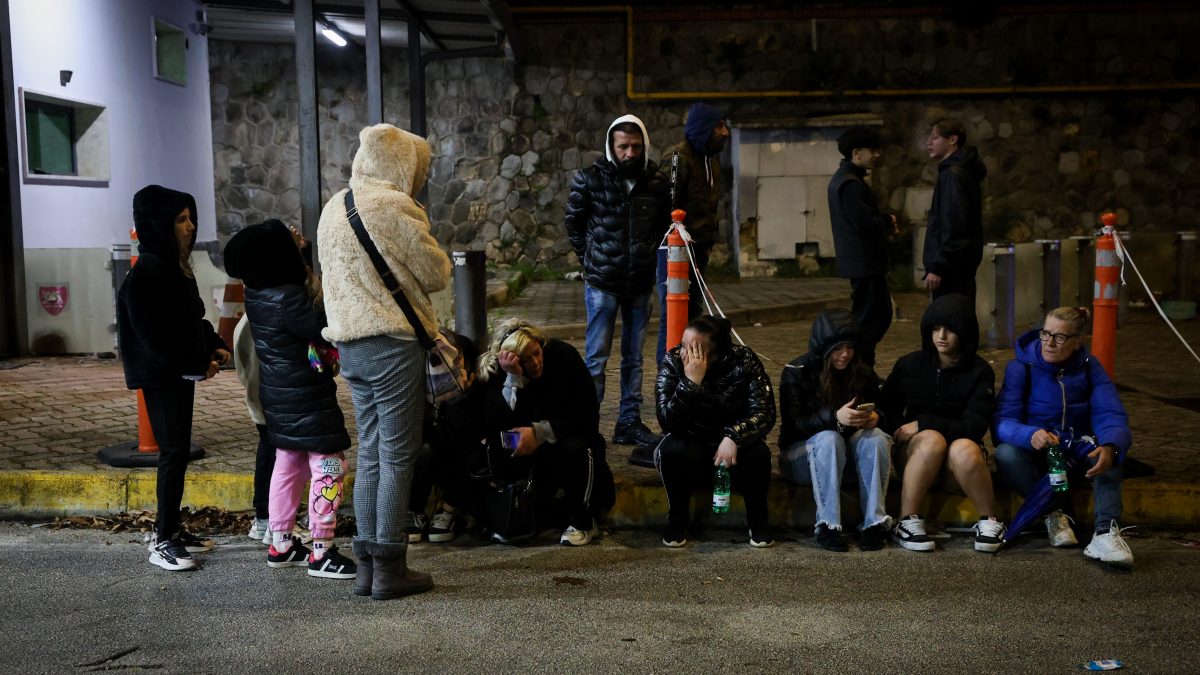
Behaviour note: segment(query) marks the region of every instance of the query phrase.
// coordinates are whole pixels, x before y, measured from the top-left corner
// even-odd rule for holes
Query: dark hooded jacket
[[[883,387],[879,404],[890,427],[884,430],[891,433],[898,427],[915,420],[920,431],[933,430],[942,434],[948,443],[958,439],[966,439],[980,443],[989,427],[995,399],[994,388],[995,376],[989,364],[978,355],[979,331],[973,302],[963,295],[949,294],[934,301],[926,310],[921,321],[922,349],[905,355],[898,360]],[[945,326],[958,336],[961,356],[950,368],[941,369],[932,338],[933,327],[937,325]]]
[[[861,345],[861,335],[851,313],[844,309],[831,309],[821,313],[814,322],[809,342],[809,351],[785,365],[781,378],[780,391],[781,425],[779,441],[781,448],[786,448],[798,441],[803,441],[822,431],[837,429],[836,411],[849,400],[833,405],[822,404],[820,382],[826,356],[837,346],[846,343]],[[878,401],[881,380],[872,370],[870,379],[854,396],[860,404]],[[880,415],[879,427],[884,427],[883,411],[878,411]],[[857,429],[848,429],[843,435],[852,435]]]
[[[193,222],[198,222],[195,200],[191,195],[152,184],[139,191],[133,198],[134,220],[139,242],[137,263],[126,276],[118,292],[117,305],[118,340],[128,389],[137,389],[177,385],[185,376],[200,376],[207,372],[214,350],[228,348],[204,317],[205,309],[195,279],[186,275],[180,265],[180,257],[175,228],[175,218],[185,208],[190,210]],[[194,234],[188,250],[196,243]]]
[[[1128,419],[1115,386],[1101,364],[1081,347],[1062,364],[1050,364],[1043,359],[1037,329],[1018,337],[1014,360],[1007,365],[994,419],[993,440],[997,443],[1008,443],[1026,449],[1032,448],[1032,435],[1041,428],[1063,433],[1073,429],[1077,435],[1094,435],[1097,445],[1109,444],[1116,448],[1116,462],[1122,463],[1132,443]]]
[[[892,221],[879,211],[873,193],[864,180],[866,170],[843,158],[827,189],[838,276],[850,279],[869,277],[886,274],[888,269],[887,236]]]
[[[606,136],[606,157],[595,161],[593,165],[577,171],[570,185],[564,220],[565,228],[575,254],[582,263],[585,282],[593,288],[624,298],[648,293],[653,288],[657,259],[657,249],[670,222],[667,184],[656,172],[655,164],[646,157],[632,189],[627,187],[625,178],[621,176],[611,150],[612,127],[623,122],[632,122],[641,127],[647,152],[649,148],[649,138],[640,120],[631,115],[614,120]]]
[[[316,305],[304,285],[307,275],[307,268],[288,228],[279,220],[269,220],[264,223],[244,228],[229,241],[224,252],[227,273],[245,282],[245,306],[259,363],[259,393],[271,443],[278,448],[329,454],[349,449],[350,441],[336,394],[336,386],[330,368],[318,373],[310,364],[308,354],[310,344],[331,347],[320,335],[327,321],[323,309]]]
[[[927,273],[953,277],[973,277],[982,259],[983,238],[982,223],[982,196],[981,183],[988,173],[974,146],[965,146],[941,162],[931,204],[923,252],[923,263]]]
[[[685,140],[666,149],[662,155],[659,170],[670,188],[674,174],[675,191],[671,209],[684,209],[687,214],[685,224],[697,247],[706,250],[713,247],[718,238],[719,216],[718,212],[722,181],[719,157],[707,155],[707,142],[723,116],[716,107],[697,103],[689,109],[685,126]]]
[[[740,449],[765,438],[775,424],[776,408],[770,380],[757,356],[746,346],[733,345],[729,353],[712,363],[700,385],[693,383],[685,374],[679,346],[672,348],[661,363],[656,383],[656,411],[662,430],[666,433],[677,434],[708,447],[715,448],[726,436],[735,441]]]

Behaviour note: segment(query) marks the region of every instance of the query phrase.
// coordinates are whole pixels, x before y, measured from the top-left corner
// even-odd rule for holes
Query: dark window
[[[29,170],[30,174],[78,176],[75,148],[75,110],[69,107],[41,101],[26,99],[26,126]]]

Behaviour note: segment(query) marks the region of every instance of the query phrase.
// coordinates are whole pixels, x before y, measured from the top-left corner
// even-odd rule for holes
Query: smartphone
[[[501,444],[504,449],[515,450],[519,444],[521,435],[519,431],[500,431],[501,439]]]
[[[856,406],[856,410],[863,412],[871,412],[875,410],[875,403],[864,403]]]

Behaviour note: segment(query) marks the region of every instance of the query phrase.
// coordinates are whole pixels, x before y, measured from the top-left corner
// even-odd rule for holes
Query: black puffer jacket
[[[184,208],[190,209],[193,223],[198,221],[195,202],[191,195],[152,184],[139,191],[133,198],[134,219],[139,241],[139,259],[124,280],[118,292],[117,307],[118,339],[127,387],[133,389],[167,386],[180,383],[184,375],[202,375],[206,373],[214,350],[228,348],[204,317],[205,310],[195,279],[184,274],[180,262],[174,220]],[[189,250],[195,243],[194,234]]]
[[[832,309],[821,313],[814,322],[809,342],[809,352],[798,357],[785,366],[781,378],[780,389],[781,425],[779,441],[781,448],[786,448],[796,442],[806,440],[820,431],[837,430],[836,410],[848,401],[842,401],[837,406],[821,404],[820,381],[824,363],[824,356],[836,346],[844,343],[861,344],[861,336],[850,312],[843,309]],[[870,380],[854,394],[859,404],[878,401],[881,379],[872,371]],[[876,411],[880,414],[879,427],[885,427],[883,411]],[[844,433],[847,437],[858,430],[851,429]]]
[[[879,211],[873,193],[864,180],[865,170],[844,158],[831,180],[827,190],[838,275],[844,278],[852,279],[886,274],[888,269],[887,234],[892,221]]]
[[[982,229],[982,196],[981,183],[988,173],[974,147],[967,146],[941,161],[929,214],[923,252],[923,263],[927,272],[943,276],[973,277],[982,259],[983,236]]]
[[[973,302],[962,295],[950,294],[937,299],[926,310],[921,321],[922,349],[905,355],[897,361],[881,392],[880,404],[890,425],[885,431],[892,432],[894,428],[915,420],[920,430],[936,430],[949,442],[959,439],[967,439],[980,443],[990,424],[995,398],[995,375],[989,364],[977,354],[979,331]],[[961,355],[956,365],[941,370],[932,338],[933,327],[937,325],[946,326],[959,337]]]
[[[735,344],[728,355],[711,365],[700,386],[686,378],[678,345],[668,352],[660,366],[656,384],[657,417],[663,432],[681,435],[704,445],[715,447],[727,436],[743,447],[765,438],[776,422],[776,409],[771,382],[757,356],[747,347]]]
[[[609,151],[606,158],[596,160],[593,165],[577,171],[570,185],[564,220],[566,231],[576,255],[583,265],[584,279],[591,287],[617,296],[628,297],[650,292],[654,284],[658,247],[670,222],[668,185],[657,172],[654,163],[647,159],[631,191],[627,188],[625,179],[621,177]],[[623,121],[641,121],[624,117],[614,121],[613,126]],[[611,145],[611,126],[605,148]],[[649,147],[648,136],[644,136],[647,151]]]
[[[350,442],[336,394],[336,385],[329,368],[319,373],[311,367],[307,356],[310,343],[325,347],[331,346],[320,336],[326,322],[324,311],[314,303],[303,283],[306,271],[302,257],[286,227],[277,220],[245,228],[231,239],[225,250],[226,269],[229,274],[241,278],[246,283],[245,302],[259,364],[259,394],[271,442],[277,448],[327,454],[348,450]]]

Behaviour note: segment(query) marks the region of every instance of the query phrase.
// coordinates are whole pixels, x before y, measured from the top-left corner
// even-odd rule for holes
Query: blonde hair
[[[500,346],[501,351],[510,351],[521,357],[527,356],[529,351],[534,344],[541,346],[545,343],[546,337],[540,330],[532,326],[524,326],[513,331],[504,339]]]
[[[1082,334],[1087,323],[1090,317],[1091,311],[1086,307],[1081,306],[1077,307],[1062,306],[1054,309],[1047,313],[1046,319],[1053,318],[1062,321],[1070,326],[1071,332],[1076,335]]]
[[[489,350],[480,357],[478,368],[479,379],[484,382],[488,381],[490,377],[501,370],[498,361],[498,354],[503,351],[510,351],[524,358],[534,343],[544,346],[548,339],[544,332],[524,319],[514,318],[506,321],[496,329]]]

